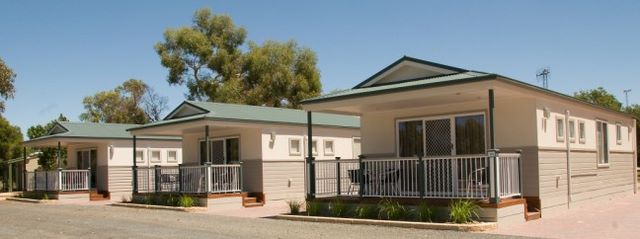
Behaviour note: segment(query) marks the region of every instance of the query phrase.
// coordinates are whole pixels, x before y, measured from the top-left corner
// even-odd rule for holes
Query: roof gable
[[[209,111],[193,104],[188,101],[184,101],[164,118],[164,120],[180,118],[196,115],[209,113]]]
[[[406,56],[404,56],[367,79],[361,83],[354,87],[354,89],[359,88],[371,87],[372,86],[402,82],[418,79],[437,77],[442,76],[465,72],[469,71],[468,70],[423,60]]]
[[[68,129],[63,126],[60,122],[56,122],[54,126],[47,134],[48,135],[52,135],[64,133],[69,131]]]

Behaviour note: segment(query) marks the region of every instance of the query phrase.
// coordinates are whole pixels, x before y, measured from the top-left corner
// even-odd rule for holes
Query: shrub
[[[316,202],[312,201],[307,201],[306,204],[306,211],[308,216],[318,216],[320,213],[320,204]]]
[[[166,197],[165,201],[165,205],[170,206],[179,206],[180,202],[180,197],[176,197],[176,195],[170,194]]]
[[[287,201],[288,207],[289,205],[290,213],[290,214],[295,215],[299,214],[300,213],[300,209],[302,205],[303,204],[299,201],[295,200],[290,200],[292,201]]]
[[[182,195],[181,197],[180,195],[178,202],[178,206],[183,207],[191,207],[196,206],[195,200],[191,197],[187,195]]]
[[[424,222],[430,222],[432,221],[433,211],[431,207],[425,202],[421,202],[418,206],[417,211],[418,220]]]
[[[44,200],[49,200],[49,197],[47,193],[44,193],[41,199]]]
[[[337,217],[343,217],[347,214],[348,208],[346,204],[341,200],[340,199],[336,199],[332,201],[329,206],[329,210],[332,216]]]
[[[376,206],[368,205],[362,205],[355,208],[357,209],[354,210],[356,219],[357,218],[368,219],[376,219],[378,215],[378,209]]]
[[[402,205],[398,202],[390,199],[383,199],[379,205],[379,218],[382,219],[394,220],[407,219],[411,216],[411,211]]]
[[[450,208],[450,219],[455,223],[468,223],[473,222],[474,218],[479,218],[477,212],[480,208],[474,201],[468,200],[456,200],[451,202],[449,206]]]

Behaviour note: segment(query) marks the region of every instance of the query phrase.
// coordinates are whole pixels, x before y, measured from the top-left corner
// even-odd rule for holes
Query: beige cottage
[[[636,175],[636,120],[629,115],[597,106],[560,93],[495,74],[467,70],[404,56],[352,89],[303,101],[303,108],[311,113],[322,112],[359,116],[361,121],[362,153],[365,157],[360,166],[343,164],[361,175],[345,181],[363,186],[358,193],[364,197],[390,197],[436,199],[471,198],[486,202],[483,219],[493,221],[519,221],[552,215],[583,203],[609,199],[635,193]],[[311,178],[313,183],[309,197],[320,198],[325,193],[318,188],[326,181]],[[329,191],[328,196],[350,195],[343,191]],[[393,174],[380,174],[381,169],[390,170]],[[320,164],[312,162],[318,171]]]
[[[304,172],[305,174],[304,159],[309,143],[307,139],[306,115],[304,111],[291,109],[206,102],[185,101],[170,113],[164,120],[130,129],[131,134],[137,137],[162,136],[182,137],[183,163],[179,168],[156,169],[152,172],[140,171],[137,177],[142,179],[134,189],[135,193],[143,194],[148,193],[177,192],[191,194],[199,197],[208,206],[215,204],[223,204],[227,206],[259,206],[266,202],[277,200],[303,199],[305,190]],[[314,157],[320,160],[336,159],[336,157],[351,158],[360,154],[359,121],[357,117],[326,114],[320,114],[317,119],[311,145]],[[150,177],[157,180],[148,185],[146,181],[149,175],[159,175]]]
[[[26,176],[26,191],[46,192],[56,199],[99,200],[110,199],[116,201],[130,198],[132,190],[133,143],[132,136],[125,130],[129,128],[139,126],[134,124],[117,124],[74,122],[58,122],[47,135],[23,142],[23,146],[39,148],[50,147],[61,149],[65,147],[67,153],[66,160],[58,160],[58,170],[46,171],[37,170],[33,171],[29,170]],[[138,166],[142,168],[150,168],[157,165],[166,166],[176,166],[182,162],[181,138],[175,137],[140,137],[137,142],[136,157]]]

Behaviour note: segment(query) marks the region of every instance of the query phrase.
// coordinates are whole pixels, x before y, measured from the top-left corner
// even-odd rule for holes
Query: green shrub
[[[180,203],[179,196],[177,196],[173,194],[169,194],[168,196],[167,194],[165,201],[165,205],[170,206],[179,206]]]
[[[295,215],[299,214],[300,213],[300,209],[302,205],[303,204],[299,201],[295,200],[290,200],[292,201],[287,201],[288,207],[289,205],[290,213],[290,214]]]
[[[334,199],[329,205],[329,210],[332,216],[337,217],[342,217],[346,216],[348,209],[347,205],[341,200],[339,199]]]
[[[426,202],[422,202],[418,205],[417,212],[418,220],[424,222],[430,222],[432,221],[433,211],[432,207],[430,207]]]
[[[47,193],[43,193],[42,197],[40,198],[43,200],[49,200],[49,197]]]
[[[317,202],[311,201],[307,201],[306,204],[306,211],[308,216],[316,216],[320,215],[320,204]]]
[[[468,223],[473,222],[474,219],[479,218],[477,212],[480,208],[474,201],[468,200],[456,200],[451,202],[449,206],[450,210],[450,219],[455,223]]]
[[[407,208],[399,203],[390,199],[383,199],[379,204],[379,212],[378,217],[381,219],[394,220],[409,219],[411,216],[411,211]]]
[[[378,215],[378,209],[376,206],[368,205],[360,205],[354,210],[356,219],[357,218],[366,219],[376,219]]]
[[[196,206],[195,200],[191,197],[187,195],[184,195],[180,196],[178,201],[178,206],[183,207],[191,207]]]

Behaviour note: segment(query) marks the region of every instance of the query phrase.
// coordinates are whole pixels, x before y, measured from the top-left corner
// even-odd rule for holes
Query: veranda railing
[[[90,179],[91,175],[90,170],[54,170],[50,171],[44,171],[26,172],[26,191],[62,191],[66,192],[77,191],[88,191],[90,188]]]
[[[211,164],[207,165],[184,166],[174,167],[163,167],[159,166],[148,168],[134,168],[134,175],[137,175],[137,183],[138,189],[134,188],[135,192],[143,193],[162,192],[197,193],[229,193],[242,192],[242,166],[239,164],[234,164],[214,165]]]
[[[367,197],[429,198],[453,199],[457,198],[480,199],[487,199],[498,195],[503,198],[521,195],[520,172],[520,153],[508,154],[502,153],[494,157],[487,155],[430,157],[424,158],[360,159],[310,160],[314,170],[312,184],[308,180],[307,190],[314,190],[307,193],[315,197],[330,197],[342,195],[349,195]],[[496,159],[498,168],[498,187],[493,187],[495,179],[491,176],[496,165]],[[498,189],[498,194],[494,191]]]

